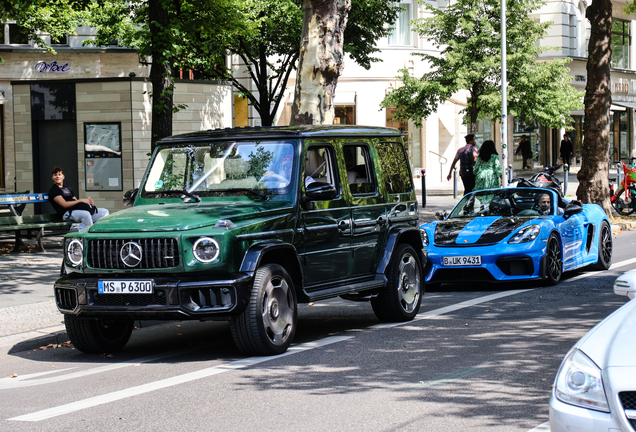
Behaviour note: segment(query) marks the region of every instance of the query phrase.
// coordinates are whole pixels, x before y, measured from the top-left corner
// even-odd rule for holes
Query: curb
[[[636,228],[636,221],[632,222],[626,222],[612,223],[611,226],[612,233],[614,233],[622,231],[628,231]]]

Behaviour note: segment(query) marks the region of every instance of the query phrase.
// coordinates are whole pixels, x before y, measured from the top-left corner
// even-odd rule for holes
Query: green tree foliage
[[[47,40],[43,38],[41,34],[49,34],[53,40],[60,39],[69,34],[74,34],[77,26],[81,23],[82,11],[87,7],[91,0],[0,0],[0,22],[5,24],[7,20],[14,20],[27,36],[28,40],[36,47],[43,48],[52,53],[56,53]]]
[[[420,35],[425,36],[441,50],[441,54],[418,53],[429,66],[429,70],[420,78],[410,76],[408,70],[401,70],[400,78],[404,85],[387,96],[382,103],[381,107],[396,107],[395,116],[400,119],[411,119],[418,125],[427,117],[437,110],[437,106],[457,91],[469,90],[468,106],[465,111],[466,121],[474,132],[477,119],[490,117],[501,118],[501,9],[499,0],[459,0],[442,10],[423,3],[432,16],[413,21],[414,28]],[[507,50],[508,104],[511,115],[539,120],[543,124],[550,127],[563,127],[566,121],[571,119],[568,112],[582,108],[582,93],[575,90],[569,83],[571,79],[565,66],[570,60],[537,61],[539,54],[548,49],[537,46],[539,39],[544,36],[550,23],[541,23],[528,15],[545,4],[542,0],[507,0]]]
[[[226,48],[236,35],[243,32],[248,33],[253,22],[251,11],[244,8],[244,1],[237,0],[100,0],[92,1],[84,16],[86,23],[96,28],[98,32],[97,37],[89,43],[99,46],[118,45],[137,49],[141,62],[146,62],[152,57],[151,73],[153,105],[152,146],[159,139],[172,134],[172,113],[180,108],[173,103],[174,73],[179,69],[207,70],[210,65],[225,65]]]
[[[230,52],[240,57],[247,67],[246,75],[254,84],[255,90],[251,91],[245,83],[245,77],[236,76],[230,71],[224,70],[217,64],[211,64],[210,75],[221,77],[230,81],[258,112],[264,126],[272,125],[286,88],[290,74],[297,66],[303,21],[302,0],[243,0],[245,8],[253,13],[248,18],[256,29],[254,33],[233,33],[234,38],[228,46]],[[376,47],[377,40],[390,34],[391,28],[386,24],[395,22],[399,8],[393,0],[353,0],[344,39],[344,50],[357,63],[368,70],[374,62],[381,61],[373,54],[379,51]]]

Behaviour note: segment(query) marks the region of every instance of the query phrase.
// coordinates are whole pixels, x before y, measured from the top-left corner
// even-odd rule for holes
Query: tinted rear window
[[[404,149],[401,143],[397,142],[381,142],[377,144],[377,150],[379,155],[380,161],[384,175],[385,183],[388,193],[393,194],[408,192],[412,192],[412,179],[408,167],[408,163]]]

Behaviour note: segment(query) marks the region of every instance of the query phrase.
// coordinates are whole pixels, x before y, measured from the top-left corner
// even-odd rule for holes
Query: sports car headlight
[[[423,246],[427,247],[429,245],[429,241],[428,236],[425,230],[421,228],[420,229],[420,233]]]
[[[66,251],[68,259],[73,265],[78,266],[82,264],[83,260],[83,245],[80,239],[72,239],[67,245]]]
[[[577,349],[572,349],[564,359],[557,374],[555,381],[555,394],[558,399],[565,403],[581,407],[604,412],[610,412],[602,381],[601,371],[592,360],[581,351]]]
[[[201,237],[194,242],[193,249],[193,253],[196,259],[204,263],[208,263],[214,261],[218,257],[219,253],[219,246],[217,242],[213,239],[208,237]]]
[[[539,225],[532,225],[525,227],[516,233],[507,243],[514,244],[529,242],[535,240],[539,234],[541,229]]]

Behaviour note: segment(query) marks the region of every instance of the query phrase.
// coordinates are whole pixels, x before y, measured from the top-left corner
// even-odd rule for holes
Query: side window
[[[379,142],[377,148],[384,177],[386,187],[389,194],[394,194],[413,191],[412,181],[408,167],[408,163],[403,145],[399,142]]]
[[[353,195],[374,194],[377,190],[376,184],[373,172],[374,172],[368,146],[364,145],[344,145],[343,150],[349,187]]]
[[[333,149],[327,146],[313,146],[308,148],[305,157],[305,187],[310,184],[316,182],[327,184],[332,184],[337,187],[335,171],[334,166]]]

